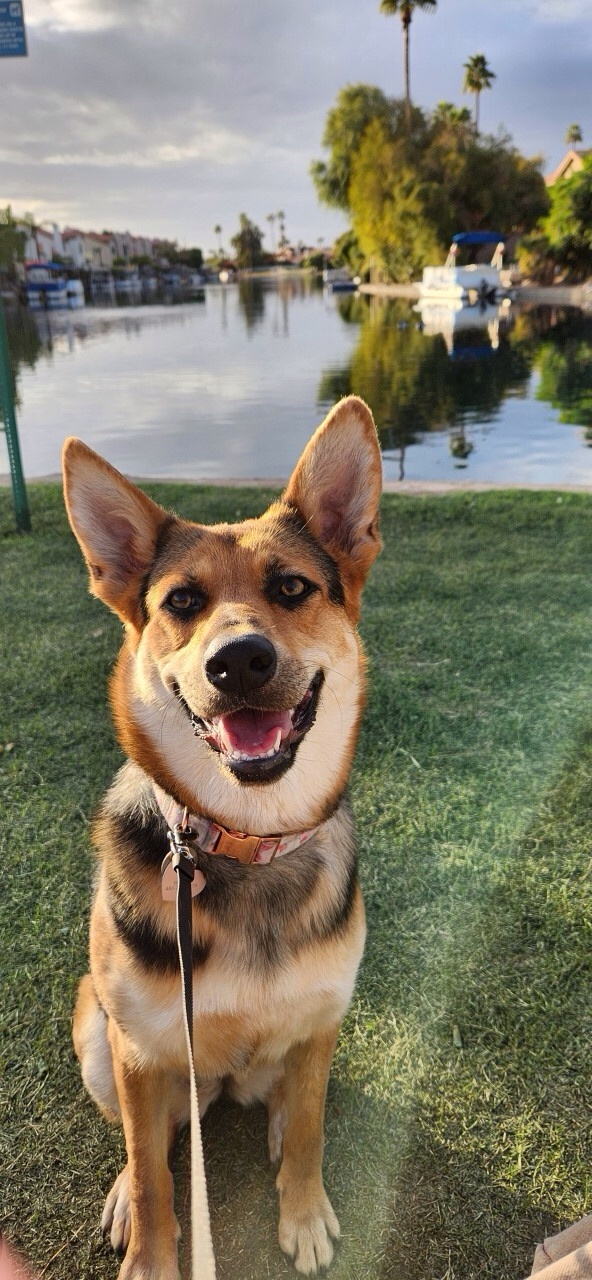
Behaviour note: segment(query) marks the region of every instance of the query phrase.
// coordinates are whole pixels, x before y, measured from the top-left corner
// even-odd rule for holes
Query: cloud
[[[378,84],[390,95],[402,93],[401,25],[380,15],[377,0],[301,0],[297,6],[268,0],[104,0],[25,0],[30,58],[5,60],[0,81],[0,202],[88,227],[128,227],[147,234],[176,236],[209,249],[214,224],[221,221],[228,239],[242,209],[266,229],[269,209],[286,209],[289,234],[313,243],[321,233],[328,240],[343,227],[342,217],[318,205],[309,173],[310,160],[323,154],[320,144],[326,113],[343,83],[361,81]],[[587,137],[587,94],[580,69],[590,36],[578,17],[586,17],[592,0],[499,0],[496,9],[467,0],[446,0],[432,17],[418,14],[410,37],[413,100],[430,107],[442,97],[461,102],[462,60],[482,47],[499,78],[482,103],[484,127],[494,129],[502,118],[527,151],[560,149],[567,122],[578,118]]]
[[[570,24],[582,21],[590,22],[590,0],[534,0],[534,9],[536,16],[544,22],[566,24]]]

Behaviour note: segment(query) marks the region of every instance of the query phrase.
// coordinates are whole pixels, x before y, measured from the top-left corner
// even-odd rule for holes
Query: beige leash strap
[[[192,884],[196,870],[191,852],[185,841],[191,838],[191,831],[180,824],[169,833],[173,869],[177,876],[177,938],[181,975],[185,1035],[189,1064],[191,1110],[190,1114],[191,1134],[191,1230],[192,1280],[216,1280],[216,1268],[211,1233],[200,1123],[197,1085],[195,1076],[192,1039],[193,1023],[193,950],[192,927]]]

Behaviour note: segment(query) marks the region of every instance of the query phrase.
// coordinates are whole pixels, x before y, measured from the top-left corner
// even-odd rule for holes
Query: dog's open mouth
[[[174,691],[191,721],[195,734],[223,757],[226,765],[243,781],[272,780],[292,764],[298,746],[315,721],[320,690],[323,682],[323,674],[319,671],[308,688],[302,700],[293,708],[285,710],[273,710],[246,708],[207,719],[198,716],[190,707],[176,685]]]

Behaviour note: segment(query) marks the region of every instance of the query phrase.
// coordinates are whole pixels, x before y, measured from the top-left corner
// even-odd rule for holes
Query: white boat
[[[85,300],[84,289],[82,283],[79,279],[68,279],[66,287],[67,301],[67,305],[69,309],[80,309],[85,307]]]
[[[136,270],[131,270],[121,269],[120,272],[114,274],[114,285],[116,297],[122,301],[137,302],[141,301],[142,291],[142,283],[139,274]]]
[[[35,261],[25,263],[26,273],[26,288],[28,305],[33,310],[55,310],[67,307],[67,282],[63,274],[61,266],[56,263]]]
[[[345,268],[324,268],[322,275],[323,284],[329,291],[336,292],[352,292],[356,291],[360,282],[360,277],[352,278],[349,271]]]
[[[420,289],[420,300],[447,300],[495,302],[507,295],[508,291],[502,280],[504,240],[497,232],[468,232],[456,234],[453,238],[445,266],[424,268]],[[465,245],[480,245],[496,244],[495,252],[490,264],[470,263],[464,266],[459,265],[457,259],[460,248]]]

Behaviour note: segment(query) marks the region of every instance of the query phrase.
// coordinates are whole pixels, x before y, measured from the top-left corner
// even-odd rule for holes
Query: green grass
[[[331,1274],[335,1280],[514,1280],[529,1273],[534,1243],[590,1209],[592,1052],[592,499],[576,495],[504,493],[434,499],[384,498],[385,549],[367,590],[362,627],[371,660],[372,689],[352,782],[369,924],[367,952],[332,1074],[327,1117],[326,1181],[344,1233]],[[84,1093],[70,1046],[69,1025],[75,984],[85,965],[91,858],[87,823],[119,759],[106,709],[105,683],[121,634],[116,620],[86,594],[86,573],[53,486],[31,489],[34,533],[13,535],[9,493],[0,491],[0,653],[1,954],[2,1226],[51,1280],[116,1277],[117,1263],[97,1234],[102,1202],[123,1158],[121,1136],[105,1124]],[[276,1246],[275,1189],[266,1163],[264,1112],[224,1105],[211,1112],[203,1126],[219,1280],[279,1280],[294,1274]],[[262,492],[154,485],[149,493],[195,519],[238,518],[264,509]],[[177,1152],[177,1189],[182,1214],[186,1204],[186,1143]]]

